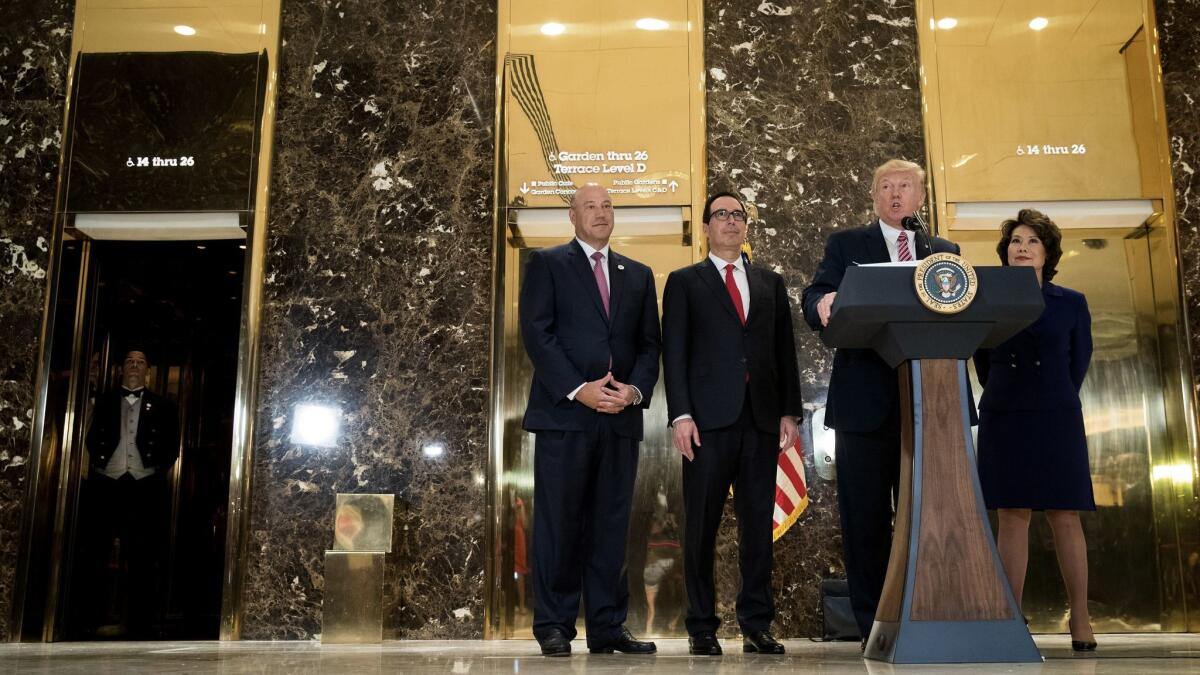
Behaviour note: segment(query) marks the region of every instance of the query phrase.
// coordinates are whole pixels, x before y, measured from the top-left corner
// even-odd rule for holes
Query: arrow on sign
[[[672,180],[669,184],[672,193],[675,193],[678,187],[678,183],[676,181]]]
[[[529,192],[529,188],[527,184],[527,182],[523,182],[522,185],[519,190],[522,194],[526,194]]]

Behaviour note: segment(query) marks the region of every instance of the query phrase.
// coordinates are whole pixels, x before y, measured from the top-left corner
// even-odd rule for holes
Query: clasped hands
[[[604,378],[586,383],[575,396],[575,400],[600,413],[616,414],[635,402],[638,394],[633,386],[618,382],[609,371]]]
[[[694,420],[689,417],[676,420],[672,425],[673,443],[676,450],[690,461],[694,461],[695,453],[694,448],[699,448],[701,444],[699,433]],[[798,437],[798,428],[795,419],[790,416],[783,416],[780,418],[779,431],[780,442],[778,451],[783,452],[794,444]]]

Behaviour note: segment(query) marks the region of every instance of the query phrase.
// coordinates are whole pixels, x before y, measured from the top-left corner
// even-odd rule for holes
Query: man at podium
[[[897,373],[870,349],[836,349],[825,409],[825,426],[835,430],[835,451],[839,507],[843,539],[843,551],[851,602],[863,642],[870,633],[888,567],[895,500],[899,484],[901,415]],[[925,172],[918,164],[893,158],[875,169],[871,189],[875,219],[864,226],[835,231],[827,240],[824,256],[802,298],[803,313],[811,328],[818,331],[827,325],[846,268],[851,265],[915,261],[940,252],[960,253],[957,244],[927,234],[916,214],[925,202]]]

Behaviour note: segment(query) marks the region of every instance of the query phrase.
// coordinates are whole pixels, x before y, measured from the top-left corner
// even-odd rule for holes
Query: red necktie
[[[908,244],[906,231],[901,231],[897,239],[898,257],[898,261],[912,261],[913,258],[910,250]]]
[[[726,267],[725,283],[738,316],[742,324],[746,325],[746,318],[741,294],[736,284],[733,276],[734,264],[727,264]]]

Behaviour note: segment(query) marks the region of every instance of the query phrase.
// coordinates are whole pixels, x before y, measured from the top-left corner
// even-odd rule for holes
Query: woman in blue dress
[[[977,376],[984,389],[979,403],[978,462],[981,485],[987,508],[999,511],[998,551],[1018,605],[1021,600],[1028,559],[1028,530],[1033,511],[1044,511],[1053,532],[1055,546],[1070,605],[1070,628],[1073,649],[1086,652],[1096,648],[1087,605],[1088,574],[1086,546],[1078,512],[1095,510],[1079,391],[1087,371],[1092,351],[1091,321],[1085,297],[1079,292],[1051,284],[1062,255],[1060,230],[1046,215],[1032,209],[1022,209],[1015,220],[1004,221],[997,251],[1002,264],[1034,268],[1045,300],[1045,309],[1037,321],[1001,345],[974,355]]]

